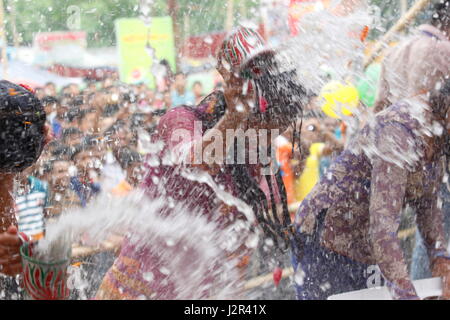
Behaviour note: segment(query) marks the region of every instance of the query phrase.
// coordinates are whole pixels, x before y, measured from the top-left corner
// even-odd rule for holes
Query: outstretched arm
[[[444,218],[442,208],[439,197],[440,186],[442,179],[443,168],[440,164],[426,170],[426,177],[423,182],[426,193],[419,201],[416,207],[417,213],[417,220],[418,228],[421,234],[427,249],[432,269],[433,277],[441,277],[443,280],[443,297],[450,300],[450,255],[446,248],[446,245],[443,227],[444,223]]]
[[[16,224],[14,212],[14,200],[13,195],[14,178],[14,174],[0,174],[0,233],[6,231],[9,226]]]

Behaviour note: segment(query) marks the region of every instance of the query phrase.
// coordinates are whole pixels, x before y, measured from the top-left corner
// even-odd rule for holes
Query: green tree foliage
[[[9,43],[13,44],[12,21],[12,4],[16,7],[16,20],[17,32],[20,36],[22,44],[27,45],[31,44],[35,33],[40,32],[68,30],[67,23],[69,16],[67,8],[72,5],[79,7],[81,15],[81,30],[88,32],[88,45],[92,47],[115,46],[114,20],[123,17],[140,17],[139,0],[0,0],[4,2],[6,10],[6,17],[7,35]],[[183,38],[189,36],[224,30],[227,10],[226,5],[228,0],[177,0],[178,12],[176,21],[179,25],[179,29]],[[382,29],[372,31],[371,38],[377,38],[393,25],[401,17],[400,0],[369,0],[370,4],[377,6],[380,11]],[[259,7],[262,0],[234,0],[234,24],[248,19],[254,22],[259,22]],[[152,16],[168,15],[168,0],[155,0],[152,10]],[[418,16],[416,24],[428,20],[430,15],[428,11]],[[408,7],[412,6],[415,0],[408,0]]]

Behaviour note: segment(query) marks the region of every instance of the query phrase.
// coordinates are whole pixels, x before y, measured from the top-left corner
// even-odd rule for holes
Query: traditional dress
[[[163,251],[174,257],[180,254],[182,249],[177,246],[171,247],[164,244],[154,244],[138,245],[126,239],[118,257],[106,275],[97,295],[98,299],[178,299],[177,288],[169,275],[165,272],[163,260],[160,253]],[[164,199],[172,199],[174,203],[182,203],[187,212],[199,212],[217,225],[217,232],[221,232],[234,221],[245,218],[243,214],[234,209],[223,211],[223,204],[217,197],[214,191],[207,184],[191,181],[182,176],[183,165],[164,165],[152,166],[150,159],[146,165],[148,172],[142,187],[150,199],[156,199],[164,195]],[[204,128],[195,126],[195,122],[200,120],[201,116],[207,115],[211,110],[211,104],[215,101],[211,101],[195,108],[182,106],[169,110],[160,120],[157,131],[158,135],[154,140],[164,142],[164,149],[159,155],[160,161],[167,153],[182,149],[196,137],[203,135]],[[231,176],[225,170],[217,173],[213,178],[217,184],[223,186],[225,191],[236,196]],[[223,262],[234,257],[240,267],[245,267],[249,260],[249,252],[245,248],[236,252],[224,252]],[[182,144],[172,140],[175,130],[186,133]],[[185,263],[185,268],[195,272],[196,262],[188,259]],[[207,290],[199,297],[204,298],[210,298],[213,293]],[[163,214],[170,214],[174,212],[168,203]],[[213,282],[206,273],[204,277],[206,282]],[[211,261],[211,271],[215,264]],[[200,132],[194,131],[199,128]]]

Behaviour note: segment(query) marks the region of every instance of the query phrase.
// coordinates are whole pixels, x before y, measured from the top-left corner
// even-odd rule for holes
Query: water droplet
[[[320,287],[321,290],[325,292],[326,291],[332,288],[331,287],[331,286],[329,282],[325,282],[327,283],[322,284]]]
[[[143,274],[144,281],[145,279],[148,282],[152,282],[154,280],[154,276],[152,272],[147,272]]]
[[[259,238],[257,234],[251,234],[248,238],[246,242],[246,246],[249,248],[256,248],[258,244],[259,240]]]

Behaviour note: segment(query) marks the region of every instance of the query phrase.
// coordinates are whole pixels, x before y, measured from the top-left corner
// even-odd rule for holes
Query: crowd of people
[[[87,82],[83,90],[76,84],[71,84],[57,90],[55,84],[47,83],[44,87],[35,89],[36,95],[42,103],[46,112],[51,142],[46,145],[39,160],[31,167],[21,173],[20,180],[16,191],[18,207],[19,230],[37,240],[44,235],[44,219],[56,217],[64,210],[74,207],[85,207],[90,200],[101,192],[107,192],[117,196],[125,195],[138,186],[143,175],[142,168],[143,158],[146,153],[144,141],[153,133],[160,117],[169,109],[176,105],[194,105],[203,94],[201,82],[195,82],[191,91],[187,89],[185,75],[180,73],[175,75],[171,91],[157,93],[145,84],[129,85],[122,84],[114,77],[95,82]],[[36,198],[39,198],[39,209],[34,207]],[[34,208],[31,216],[30,208]]]

